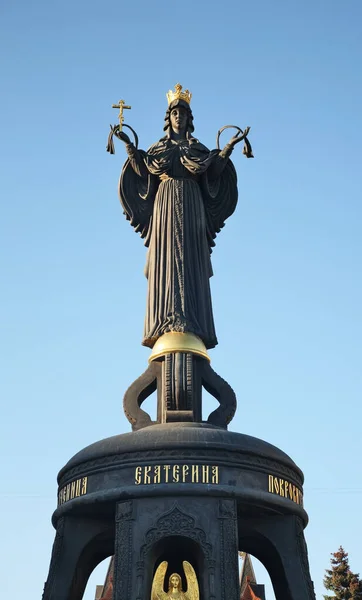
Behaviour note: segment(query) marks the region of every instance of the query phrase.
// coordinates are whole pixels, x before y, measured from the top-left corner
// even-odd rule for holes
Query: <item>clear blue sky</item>
[[[329,556],[341,543],[350,554],[351,569],[361,571],[361,504],[362,292],[361,123],[362,5],[360,0],[249,1],[119,2],[21,1],[3,3],[0,10],[1,88],[0,105],[1,201],[1,400],[0,582],[4,592],[32,600],[39,599],[48,569],[54,533],[49,520],[56,503],[56,476],[60,467],[79,449],[98,439],[130,430],[121,408],[124,390],[147,366],[148,350],[140,346],[145,306],[144,245],[124,219],[117,197],[117,180],[126,153],[119,143],[114,157],[104,152],[110,123],[117,122],[111,105],[121,97],[133,106],[126,119],[138,131],[142,148],[161,138],[167,90],[179,81],[192,91],[196,137],[213,148],[217,130],[226,123],[250,125],[255,160],[245,160],[238,146],[232,157],[239,176],[239,207],[219,236],[213,256],[213,301],[219,345],[212,353],[212,366],[235,387],[240,407],[230,428],[260,437],[285,450],[305,472],[305,504],[311,520],[306,532],[312,575],[320,599],[324,569],[329,565]],[[93,600],[95,583],[103,583],[104,564],[91,579],[85,598]],[[256,566],[261,582],[268,581],[262,567]]]

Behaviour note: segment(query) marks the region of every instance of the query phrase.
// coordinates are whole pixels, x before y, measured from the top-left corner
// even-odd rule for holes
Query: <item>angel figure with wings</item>
[[[151,595],[151,600],[199,600],[199,588],[195,571],[190,563],[186,561],[182,561],[187,583],[187,591],[182,591],[182,583],[181,576],[176,573],[171,574],[169,581],[168,592],[164,592],[164,581],[168,565],[168,561],[163,561],[157,569],[153,581]]]

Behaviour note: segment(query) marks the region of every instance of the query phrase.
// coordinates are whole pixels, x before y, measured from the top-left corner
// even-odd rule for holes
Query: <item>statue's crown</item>
[[[175,100],[179,100],[179,99],[184,101],[188,104],[190,104],[191,100],[192,94],[187,90],[182,91],[182,85],[178,83],[178,84],[175,85],[175,91],[169,90],[169,92],[165,95],[167,96],[168,104],[169,105]]]

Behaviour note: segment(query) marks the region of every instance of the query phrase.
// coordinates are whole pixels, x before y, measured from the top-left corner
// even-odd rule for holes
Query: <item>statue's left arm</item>
[[[237,179],[237,175],[232,161],[226,156],[220,155],[220,151],[213,151],[214,158],[208,169],[204,173],[201,178],[201,186],[205,209],[207,224],[207,233],[210,249],[215,245],[214,239],[224,225],[227,218],[231,216],[235,210],[238,198]]]
[[[232,162],[228,157],[232,149],[227,147],[223,150],[212,150],[211,152],[196,139],[190,145],[190,150],[188,154],[181,157],[182,164],[192,173],[199,176],[199,181],[204,204],[207,224],[207,234],[210,250],[215,244],[213,240],[224,225],[226,220],[234,211],[236,207],[238,195],[237,186],[237,177],[235,169]]]
[[[207,171],[209,182],[214,181],[218,179],[221,175],[225,168],[233,150],[233,145],[227,144],[221,151],[215,150],[211,152],[212,160],[209,167]]]
[[[253,157],[251,148],[250,144],[247,139],[247,136],[250,130],[250,127],[246,127],[243,133],[240,129],[239,133],[230,139],[230,140],[221,151],[217,150],[213,151],[213,159],[208,170],[208,176],[210,181],[219,177],[226,166],[229,158],[236,144],[237,144],[244,139],[244,147],[243,154],[250,158]]]

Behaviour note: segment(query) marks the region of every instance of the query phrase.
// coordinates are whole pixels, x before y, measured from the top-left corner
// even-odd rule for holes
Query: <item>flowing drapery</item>
[[[236,173],[231,161],[218,151],[210,151],[193,138],[179,142],[165,138],[155,144],[146,152],[133,149],[123,169],[120,181],[120,198],[127,218],[144,239],[148,250],[145,273],[148,280],[148,289],[143,344],[151,348],[160,336],[168,332],[190,332],[200,337],[208,349],[214,347],[217,343],[213,317],[209,279],[212,275],[210,255],[215,236],[235,209],[237,201]]]

